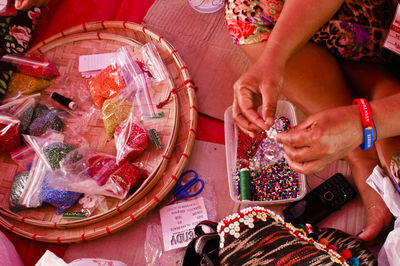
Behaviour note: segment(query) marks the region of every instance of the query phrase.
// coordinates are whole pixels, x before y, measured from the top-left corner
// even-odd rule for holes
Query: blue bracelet
[[[373,147],[374,141],[374,129],[371,127],[365,127],[367,128],[363,128],[364,137],[364,141],[360,146],[362,150],[366,150],[372,147]]]

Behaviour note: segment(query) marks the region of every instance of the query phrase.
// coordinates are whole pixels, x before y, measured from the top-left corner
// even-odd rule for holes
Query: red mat
[[[36,30],[34,34],[32,44],[37,43],[61,31],[86,22],[108,20],[117,20],[141,23],[148,10],[155,0],[136,0],[110,1],[86,0],[82,1],[70,0],[51,0],[49,5],[42,9],[42,16],[38,22]],[[68,246],[67,244],[49,244],[26,239],[12,233],[1,227],[2,230],[15,246],[23,261],[26,266],[35,265],[48,248],[58,256],[62,258]],[[224,143],[224,137],[223,122],[200,114],[198,121],[197,139],[222,144]]]
[[[85,0],[81,1],[73,0],[51,0],[49,4],[46,7],[42,8],[42,15],[38,23],[37,28],[34,34],[34,38],[33,43],[41,41],[61,31],[86,22],[96,21],[111,20],[130,21],[132,22],[141,23],[148,10],[154,2],[156,0],[124,0],[120,1],[108,0]]]

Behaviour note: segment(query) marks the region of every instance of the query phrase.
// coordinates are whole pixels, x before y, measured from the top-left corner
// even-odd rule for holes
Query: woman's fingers
[[[258,127],[252,123],[245,117],[241,111],[240,107],[238,105],[236,100],[234,100],[232,110],[232,114],[234,119],[236,123],[242,131],[252,137],[255,137],[255,132],[259,130],[259,127]]]
[[[266,83],[262,83],[261,86],[260,91],[262,98],[262,116],[268,129],[274,124],[278,98],[279,92],[281,89],[283,82],[283,78],[281,78],[281,80],[276,83],[274,82]]]
[[[292,128],[288,131],[283,132],[279,133],[276,137],[277,142],[281,143],[286,146],[289,146],[294,148],[309,147],[313,145],[318,137],[319,133],[315,131],[316,121],[309,122],[306,120],[297,126]]]
[[[246,87],[241,87],[239,88],[238,88],[236,93],[237,99],[237,103],[240,109],[242,114],[246,117],[246,119],[261,129],[267,129],[267,128],[264,121],[258,113],[255,107],[254,100],[254,92],[250,89]]]
[[[319,160],[307,161],[303,162],[299,162],[293,161],[285,154],[284,156],[286,160],[289,165],[294,171],[302,173],[306,175],[318,172],[322,170],[325,166],[325,164],[323,161]]]
[[[26,10],[34,6],[39,7],[48,4],[50,0],[16,0],[15,3],[15,8],[19,10]]]
[[[319,149],[315,147],[311,146],[312,147],[308,146],[297,148],[290,146],[286,146],[284,145],[285,154],[293,161],[298,162],[302,162],[316,160],[321,158],[323,156],[319,153]]]

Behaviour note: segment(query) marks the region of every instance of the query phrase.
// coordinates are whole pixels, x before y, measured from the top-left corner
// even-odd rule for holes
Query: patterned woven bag
[[[269,210],[261,207],[249,207],[227,217],[218,223],[217,227],[215,223],[206,221],[199,224],[195,230],[197,237],[189,244],[182,265],[285,265],[377,265],[375,258],[359,239],[339,230],[328,228],[313,228],[310,224],[294,226],[284,221],[280,216]],[[211,228],[213,232],[204,233],[204,224]]]

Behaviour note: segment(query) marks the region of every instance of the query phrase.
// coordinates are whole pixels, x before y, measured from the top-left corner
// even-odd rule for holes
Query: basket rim
[[[140,31],[161,43],[169,52],[179,69],[184,80],[191,80],[188,72],[183,61],[171,44],[162,37],[149,30],[143,26],[132,22],[120,21],[98,21],[79,25],[59,33],[32,47],[29,51],[42,50],[46,49],[46,45],[53,44],[53,42],[61,42],[70,36],[76,35],[82,33],[86,36],[92,35],[99,39],[110,37],[115,37],[115,34],[100,32],[91,32],[91,31],[111,29],[127,29]],[[184,154],[187,156],[181,156],[174,172],[177,177],[182,171],[191,152],[194,143],[195,135],[197,128],[197,107],[195,91],[192,83],[187,83],[185,86],[188,92],[190,107],[190,119],[191,123]],[[7,228],[23,236],[30,238],[34,235],[23,230],[16,230],[15,226],[10,224],[7,220],[2,212],[1,223]],[[169,179],[169,182],[167,182],[159,193],[157,199],[163,199],[174,186],[177,180]],[[162,174],[169,164],[168,161],[171,155],[167,154],[164,159],[158,170]],[[129,218],[129,220],[123,220],[112,228],[118,230],[132,223],[133,219]],[[103,220],[90,221],[90,224],[102,221],[116,214],[124,212],[124,208],[119,207],[112,211],[112,215],[106,216]],[[151,201],[139,210],[150,211],[160,202],[156,200],[156,204]],[[34,238],[41,241],[52,242],[59,242],[59,239],[49,239],[44,236],[41,238],[36,235]],[[29,218],[17,217],[16,222],[28,223],[32,222]],[[128,216],[134,215],[135,221],[142,216],[140,212],[134,212]],[[63,242],[78,242],[75,237],[70,239],[64,239]],[[58,229],[68,229],[68,224],[66,228],[61,222],[56,228]],[[88,235],[86,239],[96,238],[101,236],[95,235]],[[78,222],[73,227],[86,225],[88,224]],[[45,225],[48,227],[55,228],[54,223]],[[178,101],[178,96],[174,94],[173,97],[174,101]],[[135,201],[125,207],[128,208],[137,201]],[[160,180],[157,178],[153,186]],[[179,137],[174,136],[174,141]],[[124,40],[129,39],[124,36]]]

